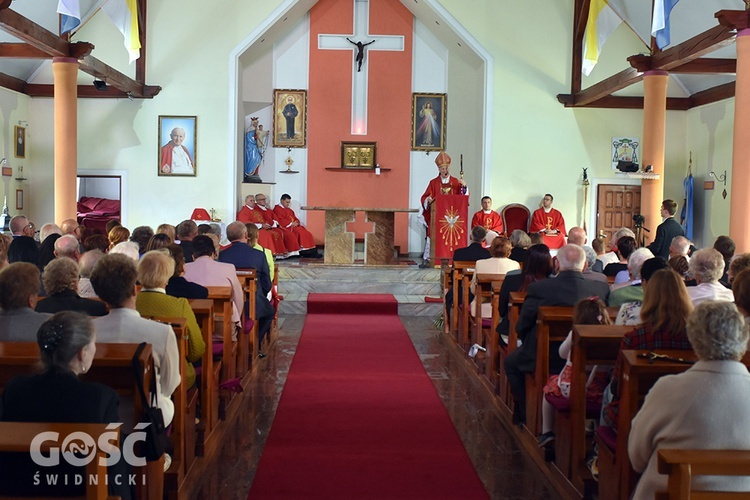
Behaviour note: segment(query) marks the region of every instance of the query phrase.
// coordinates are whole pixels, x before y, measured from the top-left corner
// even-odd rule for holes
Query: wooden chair
[[[24,453],[28,455],[32,443],[39,434],[46,432],[58,433],[59,437],[56,441],[45,440],[40,443],[40,451],[46,455],[50,453],[50,447],[60,446],[70,434],[82,432],[93,438],[98,445],[101,435],[114,433],[117,438],[109,439],[105,437],[112,447],[119,445],[120,428],[108,429],[109,424],[77,423],[37,423],[15,422],[0,422],[0,452]],[[85,500],[99,500],[121,498],[108,496],[107,479],[107,467],[99,463],[105,459],[109,450],[101,449],[97,444],[93,457],[85,467],[86,478],[96,478],[96,481],[85,480]],[[36,500],[41,500],[39,496]]]
[[[697,491],[692,488],[692,477],[696,475],[743,476],[750,476],[750,451],[744,450],[700,450],[662,449],[658,452],[658,472],[669,476],[667,492],[656,492],[656,499],[675,500],[731,499],[748,498],[750,492],[739,492]]]

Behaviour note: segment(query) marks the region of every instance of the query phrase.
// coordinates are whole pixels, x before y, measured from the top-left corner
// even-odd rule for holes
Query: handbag
[[[143,367],[140,361],[140,354],[146,345],[145,341],[138,346],[132,360],[134,373],[143,408],[143,415],[140,423],[149,424],[141,431],[145,433],[144,445],[142,450],[143,454],[147,461],[156,461],[164,454],[168,447],[169,441],[161,409],[157,405],[156,374],[154,369],[150,382],[150,404],[145,394],[142,379]]]

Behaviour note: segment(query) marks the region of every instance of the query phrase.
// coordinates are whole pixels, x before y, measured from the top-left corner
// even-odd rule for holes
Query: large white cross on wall
[[[367,130],[368,60],[368,53],[373,50],[382,51],[404,51],[404,36],[396,35],[375,35],[369,33],[369,0],[354,0],[354,34],[318,34],[318,48],[326,50],[352,50],[352,98],[351,135],[367,135]],[[357,71],[356,55],[359,49],[346,38],[350,38],[354,42],[366,43],[375,40],[372,44],[366,46],[361,71]]]

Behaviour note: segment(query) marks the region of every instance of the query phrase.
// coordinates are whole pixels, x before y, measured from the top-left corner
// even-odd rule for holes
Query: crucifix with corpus
[[[364,54],[373,51],[404,51],[404,36],[398,35],[377,35],[369,33],[369,0],[354,0],[354,34],[318,34],[318,48],[325,50],[352,50],[352,100],[351,131],[352,135],[367,135],[367,123],[368,59]]]

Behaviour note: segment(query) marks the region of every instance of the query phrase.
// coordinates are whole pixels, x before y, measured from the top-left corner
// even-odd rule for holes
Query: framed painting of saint
[[[414,93],[412,101],[412,150],[427,151],[444,151],[446,142],[446,94],[436,94]]]
[[[307,106],[307,90],[275,89],[273,101],[273,147],[296,148],[304,148],[306,144]]]

